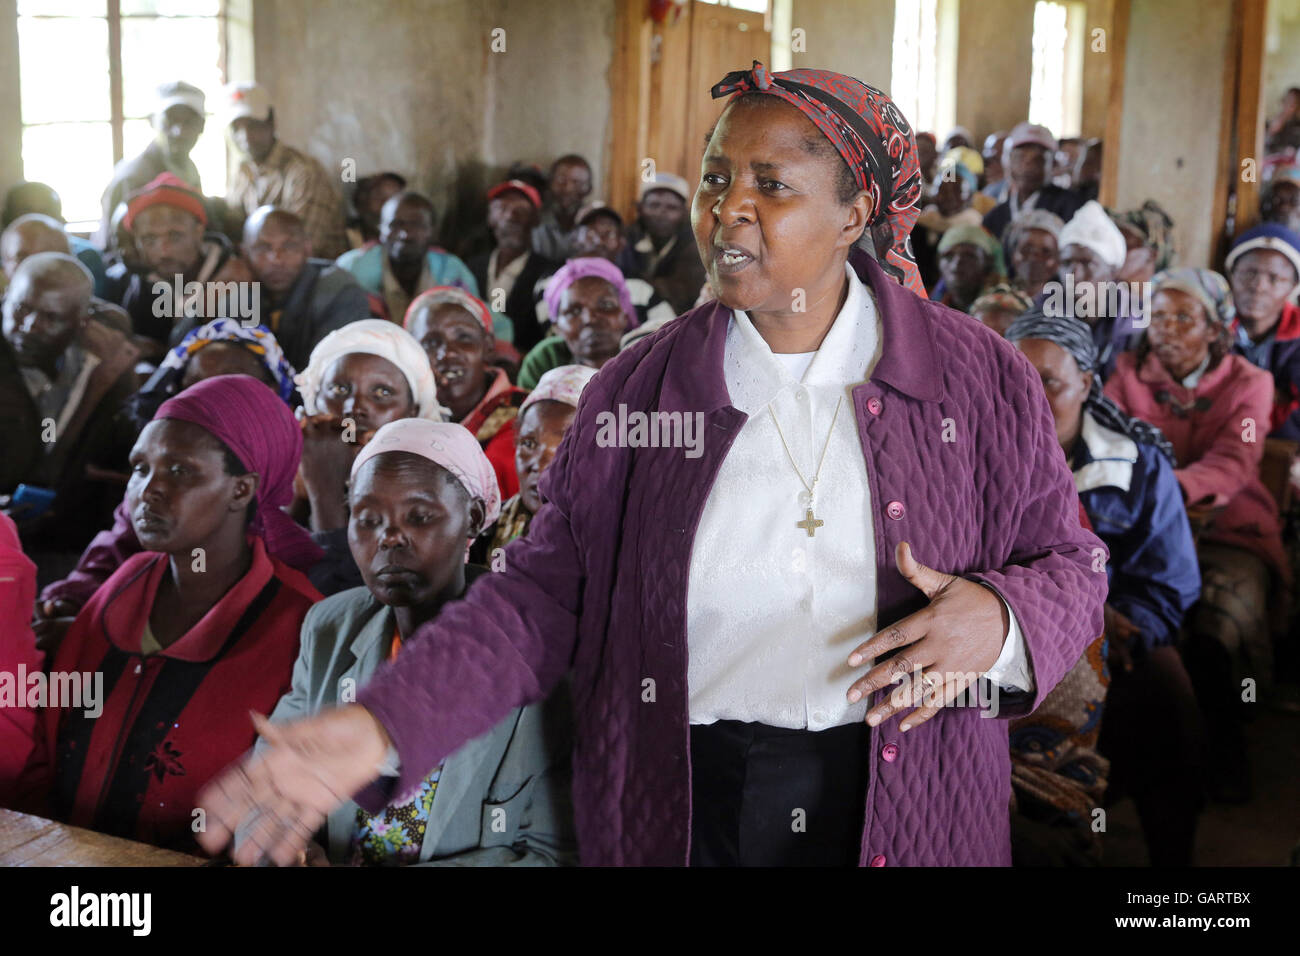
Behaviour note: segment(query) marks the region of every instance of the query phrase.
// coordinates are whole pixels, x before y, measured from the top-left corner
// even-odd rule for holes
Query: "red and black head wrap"
[[[851,171],[859,188],[869,193],[874,209],[869,227],[881,266],[896,280],[924,298],[925,292],[910,244],[910,233],[918,215],[922,183],[914,136],[909,123],[888,95],[854,78],[826,70],[798,69],[772,74],[757,60],[750,70],[730,72],[710,90],[713,98],[754,91],[779,97],[802,111],[830,141]]]

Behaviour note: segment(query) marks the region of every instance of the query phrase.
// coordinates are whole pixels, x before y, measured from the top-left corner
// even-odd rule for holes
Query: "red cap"
[[[537,190],[526,182],[516,179],[510,179],[497,184],[488,190],[487,197],[489,201],[509,191],[517,191],[525,195],[536,208],[540,209],[542,205],[542,200]]]
[[[207,218],[202,199],[190,186],[170,172],[163,172],[132,197],[128,202],[127,211],[123,219],[124,226],[128,229],[132,228],[134,220],[143,210],[155,205],[169,205],[183,210],[193,215],[203,224],[207,225]]]

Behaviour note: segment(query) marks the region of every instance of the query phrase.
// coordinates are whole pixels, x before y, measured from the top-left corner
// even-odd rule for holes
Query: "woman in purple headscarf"
[[[209,813],[204,845],[217,850],[243,825],[236,860],[292,862],[342,793],[371,808],[412,786],[448,753],[571,675],[575,724],[573,792],[581,862],[595,864],[1009,865],[1010,755],[1004,718],[1027,712],[1051,690],[1102,630],[1106,550],[1080,525],[1077,498],[1037,373],[1009,344],[967,316],[925,299],[908,241],[921,185],[913,133],[886,95],[844,74],[802,69],[773,75],[757,63],[714,86],[714,96],[733,95],[710,135],[692,208],[693,234],[717,297],[611,358],[585,388],[574,420],[539,486],[543,503],[527,532],[504,549],[502,564],[404,644],[398,664],[378,671],[353,704],[279,729],[275,746],[225,775],[200,798]]]
[[[127,502],[136,537],[144,550],[126,559],[83,607],[53,658],[55,672],[96,674],[96,685],[82,708],[54,701],[43,711],[23,783],[26,807],[80,826],[161,845],[193,850],[192,812],[198,789],[224,765],[251,747],[256,737],[245,719],[249,709],[267,710],[289,689],[303,619],[321,594],[285,560],[314,550],[310,537],[280,510],[290,499],[302,443],[301,430],[287,406],[270,388],[248,375],[206,379],[162,404],[131,450]]]
[[[545,373],[560,366],[575,364],[598,369],[618,353],[622,336],[638,324],[638,317],[622,271],[606,259],[591,257],[572,259],[549,279],[544,295],[555,333],[544,339],[526,355],[521,365],[518,386],[531,391]]]

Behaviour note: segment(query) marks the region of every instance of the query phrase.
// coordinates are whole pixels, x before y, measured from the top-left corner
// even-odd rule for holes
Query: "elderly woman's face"
[[[1160,289],[1152,299],[1150,324],[1147,334],[1152,350],[1172,377],[1180,379],[1191,373],[1205,360],[1216,333],[1207,318],[1203,305],[1186,292],[1174,289]]]
[[[595,276],[586,276],[572,283],[561,296],[556,324],[557,331],[564,339],[578,364],[599,368],[618,352],[621,337],[626,331],[629,319],[624,313],[617,290],[608,280]]]
[[[1093,374],[1081,372],[1075,359],[1057,343],[1041,339],[1021,339],[1014,344],[1022,352],[1039,373],[1054,419],[1058,441],[1064,450],[1071,448],[1080,431],[1082,411],[1092,384]]]
[[[1126,259],[1117,276],[1120,281],[1129,282],[1149,282],[1155,273],[1156,250],[1146,242],[1146,237],[1136,227],[1126,224],[1119,227],[1126,241]]]
[[[546,399],[532,403],[517,420],[515,442],[515,462],[520,484],[520,495],[523,506],[534,515],[542,505],[538,486],[541,476],[550,465],[565,433],[576,413],[576,408],[564,402]]]
[[[234,342],[212,342],[191,356],[185,368],[181,381],[182,390],[206,379],[222,375],[247,375],[257,378],[273,388],[275,383],[266,365],[248,349]]]
[[[861,235],[870,217],[870,202],[862,193],[848,206],[838,202],[836,184],[841,160],[820,148],[825,136],[797,108],[773,98],[761,105],[741,103],[728,108],[717,124],[702,161],[702,180],[692,206],[692,223],[699,251],[707,271],[710,285],[725,306],[750,312],[788,314],[800,300],[810,304],[840,287],[847,250]]]
[[[1055,236],[1043,229],[1025,229],[1020,234],[1012,251],[1012,261],[1017,275],[1029,288],[1040,287],[1055,278],[1059,267],[1058,248]]]
[[[1077,244],[1069,244],[1060,249],[1060,264],[1059,269],[1062,282],[1070,275],[1076,288],[1085,284],[1112,280],[1115,276],[1116,270],[1105,262],[1090,248]]]
[[[226,470],[225,446],[207,430],[194,423],[171,419],[154,419],[142,431],[129,456],[130,477],[127,485],[126,502],[134,530],[143,550],[181,555],[188,561],[194,548],[206,548],[209,541],[231,521],[241,521],[258,483],[255,475],[232,476]]]
[[[984,250],[971,243],[958,243],[947,250],[940,257],[939,264],[941,274],[948,288],[968,291],[978,289],[983,285],[989,268],[989,260]]]
[[[416,415],[415,405],[407,378],[396,365],[382,357],[365,353],[350,353],[335,360],[324,374],[317,403],[327,413],[341,419],[352,419],[359,430],[375,430],[391,421]]]
[[[367,588],[384,605],[399,607],[424,607],[456,596],[448,593],[457,580],[456,571],[464,562],[466,541],[479,530],[484,506],[469,497],[463,486],[442,467],[422,457],[403,452],[387,452],[365,462],[350,483],[348,537],[350,550]]]
[[[487,390],[487,377],[493,346],[493,341],[478,318],[454,303],[445,302],[431,306],[422,306],[411,317],[409,330],[425,350],[435,374],[438,400],[451,410],[453,419],[459,421],[477,405]]]

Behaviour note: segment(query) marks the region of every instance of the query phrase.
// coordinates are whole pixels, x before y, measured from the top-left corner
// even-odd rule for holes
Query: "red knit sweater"
[[[168,569],[167,556],[149,552],[133,555],[97,590],[62,641],[51,669],[55,672],[103,672],[102,713],[98,718],[85,716],[84,708],[46,708],[37,724],[35,748],[23,776],[24,802],[29,809],[83,827],[178,849],[194,849],[196,793],[209,779],[253,745],[257,738],[247,712],[269,713],[290,686],[302,621],[309,607],[321,597],[303,574],[267,555],[261,538],[252,538],[253,558],[249,572],[188,632],[164,650],[146,657],[140,654],[142,636],[158,587]]]

